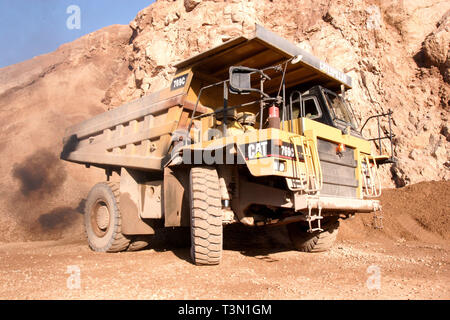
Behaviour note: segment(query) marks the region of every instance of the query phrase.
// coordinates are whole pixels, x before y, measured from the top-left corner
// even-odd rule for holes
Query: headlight
[[[274,162],[274,170],[277,171],[284,172],[286,169],[286,162],[282,160],[275,159]]]

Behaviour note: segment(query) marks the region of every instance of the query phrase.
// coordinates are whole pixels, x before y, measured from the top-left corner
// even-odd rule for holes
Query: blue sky
[[[86,34],[113,24],[128,24],[140,10],[150,5],[154,0],[21,0],[0,0],[0,68],[26,60],[36,56],[56,50],[61,44],[72,41]],[[72,27],[76,22],[75,17],[71,18],[76,12],[65,13],[70,5],[77,5],[80,10],[80,29],[68,29],[67,24],[68,19]]]

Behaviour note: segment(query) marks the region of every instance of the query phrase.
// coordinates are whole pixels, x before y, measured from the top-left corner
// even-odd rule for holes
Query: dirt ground
[[[450,248],[448,223],[450,182],[429,182],[392,190],[386,190],[382,198],[384,229],[374,229],[372,215],[359,216],[342,222],[337,242],[329,252],[311,254],[294,251],[283,227],[253,229],[238,225],[225,226],[224,231],[224,251],[222,263],[218,266],[197,267],[192,264],[189,258],[189,248],[165,240],[180,237],[187,234],[176,230],[167,230],[154,236],[151,247],[141,251],[112,254],[91,252],[81,234],[66,236],[58,240],[0,243],[0,299],[450,299]],[[80,282],[76,281],[78,270]]]
[[[83,241],[50,241],[4,244],[0,245],[0,299],[7,299],[450,299],[450,247],[446,245],[428,245],[421,243],[400,241],[392,243],[345,241],[337,243],[330,252],[313,254],[297,252],[282,246],[250,247],[242,243],[239,247],[235,244],[224,251],[222,265],[209,267],[196,267],[189,262],[189,248],[166,250],[147,250],[114,254],[93,253]],[[68,288],[68,266],[78,266],[80,273],[80,288]],[[380,273],[380,286],[369,289],[367,283],[374,274],[370,266],[378,266]]]

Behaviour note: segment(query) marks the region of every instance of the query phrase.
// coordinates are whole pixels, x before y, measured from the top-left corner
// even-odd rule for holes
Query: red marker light
[[[345,151],[346,149],[345,145],[341,143],[340,145],[339,143],[336,149],[337,153],[341,153]]]

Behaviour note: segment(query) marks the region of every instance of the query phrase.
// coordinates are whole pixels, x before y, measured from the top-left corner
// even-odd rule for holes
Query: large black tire
[[[221,208],[221,198],[218,175],[215,169],[211,167],[193,167],[190,172],[190,201],[191,223],[191,257],[195,265],[216,265],[220,263],[222,255],[223,232]]]
[[[333,219],[324,220],[324,224],[321,228],[325,231],[319,231],[311,233],[307,232],[308,227],[305,223],[301,222],[288,224],[287,227],[290,239],[294,247],[298,250],[304,252],[321,252],[326,251],[330,249],[334,243],[338,234],[339,222],[336,218],[331,218]]]
[[[121,216],[119,208],[119,199],[120,193],[118,184],[110,182],[103,182],[95,185],[91,190],[87,198],[84,217],[86,234],[90,248],[95,251],[100,252],[118,252],[126,250],[130,243],[130,239],[121,233]]]

